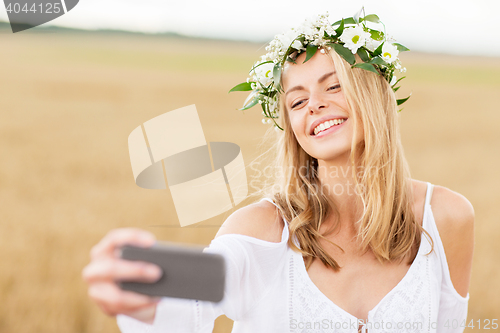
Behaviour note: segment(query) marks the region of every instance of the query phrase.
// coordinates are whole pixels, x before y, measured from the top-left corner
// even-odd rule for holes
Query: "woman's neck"
[[[356,231],[355,222],[360,218],[363,208],[361,198],[355,187],[355,181],[353,176],[353,172],[362,172],[362,170],[355,170],[347,158],[325,161],[327,160],[318,160],[318,178],[320,182],[321,191],[335,203],[340,215],[341,228],[347,227],[347,230]]]

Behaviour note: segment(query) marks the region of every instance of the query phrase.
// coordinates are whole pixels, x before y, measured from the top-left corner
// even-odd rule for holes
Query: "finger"
[[[111,283],[97,283],[90,286],[88,292],[89,297],[94,300],[105,313],[109,315],[113,315],[130,313],[147,307],[154,306],[158,303],[158,301],[148,296],[128,291],[123,291],[115,285]]]
[[[139,261],[133,261],[117,259],[101,259],[99,260],[94,260],[92,263],[85,267],[82,273],[83,279],[88,283],[92,283],[100,281],[128,281],[147,282],[151,283],[159,280],[163,273],[160,267],[151,263]]]
[[[156,239],[154,235],[147,231],[135,228],[122,228],[112,230],[97,244],[91,249],[91,258],[93,259],[104,256],[114,256],[114,250],[118,247],[128,244],[145,247],[151,246],[155,243]]]

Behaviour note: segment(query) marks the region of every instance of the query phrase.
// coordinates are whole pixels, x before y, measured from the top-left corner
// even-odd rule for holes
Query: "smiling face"
[[[354,135],[354,115],[349,109],[331,56],[326,53],[316,52],[314,56],[305,63],[305,52],[296,59],[296,64],[287,61],[283,72],[282,81],[284,93],[282,97],[284,102],[285,114],[289,119],[291,128],[299,144],[305,152],[319,160],[332,160],[350,153]],[[356,145],[363,140],[363,127],[358,121],[358,128],[354,142]]]

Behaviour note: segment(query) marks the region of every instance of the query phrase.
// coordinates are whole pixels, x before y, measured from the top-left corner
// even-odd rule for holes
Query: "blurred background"
[[[119,332],[114,318],[106,317],[88,298],[81,271],[89,261],[89,251],[110,229],[121,227],[136,227],[151,231],[161,240],[208,245],[223,222],[234,210],[195,225],[180,228],[169,190],[145,190],[135,185],[128,156],[127,137],[133,129],[154,116],[195,103],[207,141],[230,141],[242,147],[249,183],[258,179],[255,170],[266,165],[253,163],[262,152],[258,146],[269,125],[262,125],[260,109],[238,111],[246,97],[245,93],[226,93],[236,84],[245,81],[248,71],[265,51],[264,46],[273,36],[301,23],[305,17],[329,10],[331,21],[353,15],[362,5],[362,1],[310,1],[307,8],[295,1],[199,2],[84,0],[67,14],[39,27],[13,34],[7,23],[0,23],[0,216],[0,332],[33,333],[68,333]],[[476,216],[476,237],[468,320],[500,319],[500,223],[500,174],[500,111],[498,105],[500,89],[500,40],[489,14],[500,12],[499,1],[421,1],[411,4],[388,0],[371,2],[365,8],[367,14],[377,13],[386,26],[387,32],[413,51],[400,55],[407,72],[399,93],[400,98],[412,93],[401,114],[403,144],[413,178],[444,186],[462,194],[473,204]],[[233,322],[222,315],[217,320],[214,332],[230,332]],[[0,7],[0,20],[7,21],[6,8]],[[238,208],[253,201],[248,198]]]

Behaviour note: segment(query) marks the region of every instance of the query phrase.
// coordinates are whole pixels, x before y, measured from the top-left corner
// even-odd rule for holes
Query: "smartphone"
[[[163,274],[159,280],[152,283],[132,281],[116,281],[121,289],[135,292],[152,296],[162,296],[218,302],[223,299],[225,280],[225,258],[220,254],[202,252],[203,248],[170,243],[161,244],[157,242],[151,247],[145,248],[128,245],[122,246],[119,251],[120,257],[125,260],[144,261],[158,265],[162,270]]]

